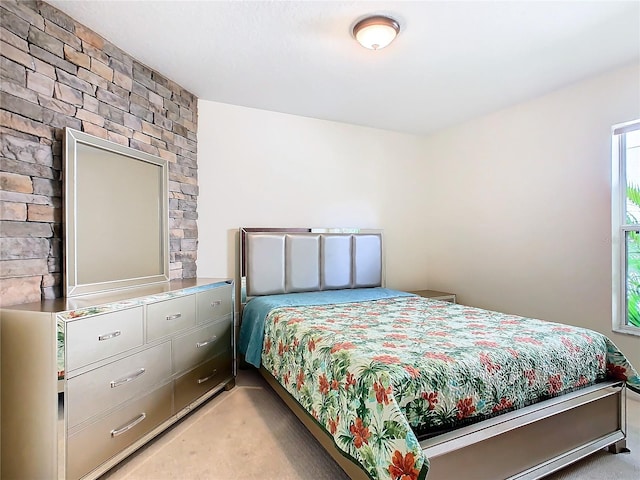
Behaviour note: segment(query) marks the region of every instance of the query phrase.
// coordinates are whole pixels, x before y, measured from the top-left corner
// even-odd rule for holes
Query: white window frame
[[[640,231],[640,224],[626,224],[626,217],[627,184],[626,175],[626,149],[625,134],[635,130],[640,130],[640,119],[612,126],[612,307],[613,331],[640,336],[640,327],[627,324],[626,280],[626,231]]]

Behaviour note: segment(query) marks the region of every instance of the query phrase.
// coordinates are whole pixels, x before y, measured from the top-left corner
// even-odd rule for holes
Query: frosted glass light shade
[[[376,16],[363,19],[354,26],[353,31],[354,36],[360,44],[366,48],[374,50],[378,50],[383,48],[390,44],[395,38],[399,32],[399,24],[394,20],[390,18],[381,16]]]

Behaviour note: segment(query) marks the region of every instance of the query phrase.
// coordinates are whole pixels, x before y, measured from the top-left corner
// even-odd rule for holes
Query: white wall
[[[430,288],[456,292],[461,303],[592,328],[611,337],[637,367],[640,363],[640,338],[611,332],[610,129],[613,124],[640,117],[640,67],[634,66],[615,71],[424,138],[384,131],[204,101],[198,102],[199,221],[198,276],[235,276],[236,230],[242,226],[290,226],[383,228],[386,234],[387,286],[400,289]]]
[[[428,284],[432,288],[454,291],[462,303],[591,328],[607,335],[624,351],[636,367],[640,367],[640,337],[612,333],[611,328],[611,290],[610,137],[611,125],[640,117],[640,70],[637,65],[588,80],[545,96],[460,125],[427,138],[425,152],[429,170],[426,182],[424,206],[433,205],[426,220],[436,227],[428,235]]]
[[[200,100],[198,104],[198,126],[199,237],[197,267],[199,277],[235,276],[237,255],[236,234],[239,227],[352,227],[384,229],[388,287],[403,289],[426,287],[424,200],[422,183],[426,166],[422,160],[423,139],[415,136]]]

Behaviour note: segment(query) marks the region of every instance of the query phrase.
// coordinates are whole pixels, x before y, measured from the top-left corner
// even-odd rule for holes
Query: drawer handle
[[[120,435],[124,433],[134,427],[141,422],[146,418],[146,413],[142,412],[139,416],[134,419],[128,424],[119,428],[115,429],[111,431],[111,437],[115,437]]]
[[[120,336],[122,332],[120,330],[116,330],[116,331],[98,336],[98,340],[101,341],[109,340],[110,339]]]
[[[130,376],[121,378],[110,382],[111,389],[112,388],[114,388],[126,383],[130,382],[141,376],[141,375],[145,373],[145,368],[141,368],[131,375]]]
[[[211,303],[211,307],[215,308],[216,307],[221,305],[222,303],[222,301],[220,300],[216,300],[212,302]]]
[[[216,341],[217,340],[217,336],[214,335],[214,336],[209,339],[205,341],[196,343],[196,347],[199,348],[203,347]]]
[[[212,373],[209,375],[205,377],[198,379],[196,383],[201,384],[206,382],[215,376],[217,372],[217,369],[214,369]]]
[[[177,313],[172,315],[166,316],[166,320],[169,321],[178,319],[182,316],[181,313]]]

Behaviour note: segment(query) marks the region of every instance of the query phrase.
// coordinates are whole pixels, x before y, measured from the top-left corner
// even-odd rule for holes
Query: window
[[[614,331],[640,335],[640,119],[632,122],[614,126],[612,132],[612,227],[613,249],[612,263],[613,267],[613,327]]]

